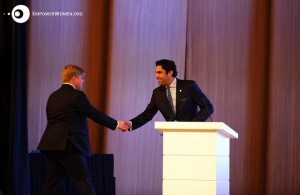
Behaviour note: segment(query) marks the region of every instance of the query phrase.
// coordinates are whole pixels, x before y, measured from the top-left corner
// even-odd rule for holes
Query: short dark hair
[[[166,70],[166,74],[167,73],[172,70],[173,72],[172,76],[175,77],[177,76],[177,72],[175,63],[174,62],[174,61],[166,59],[162,59],[155,62],[156,66],[162,66],[163,69]]]

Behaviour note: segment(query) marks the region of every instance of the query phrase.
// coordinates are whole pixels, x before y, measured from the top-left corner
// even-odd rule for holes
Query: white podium
[[[208,195],[212,194],[223,195],[229,195],[229,183],[230,143],[229,138],[238,138],[238,134],[224,123],[220,122],[155,122],[155,129],[163,133],[163,195]]]

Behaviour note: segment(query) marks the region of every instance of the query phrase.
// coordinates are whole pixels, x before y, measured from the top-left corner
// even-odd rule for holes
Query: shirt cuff
[[[127,130],[129,131],[132,131],[132,123],[133,122],[129,121],[131,128]]]
[[[117,129],[119,125],[119,121],[117,121],[117,125],[115,129],[116,130]]]

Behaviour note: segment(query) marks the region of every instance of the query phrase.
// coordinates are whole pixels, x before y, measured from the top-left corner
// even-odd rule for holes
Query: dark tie
[[[170,103],[171,107],[173,111],[174,114],[175,112],[175,111],[172,98],[170,88],[171,87],[167,86],[167,97]]]

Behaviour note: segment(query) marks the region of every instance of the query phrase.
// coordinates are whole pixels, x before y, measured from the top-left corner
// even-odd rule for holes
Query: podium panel
[[[163,179],[181,179],[204,180],[229,181],[229,157],[223,156],[163,156]]]
[[[229,156],[230,151],[229,144],[229,139],[223,135],[214,131],[208,132],[210,131],[205,131],[200,133],[198,132],[189,132],[183,133],[184,131],[183,129],[182,132],[169,132],[163,134],[163,154],[166,155],[220,155]]]
[[[238,134],[222,122],[155,122],[155,127],[158,131],[163,132],[163,195],[180,195],[184,194],[193,195],[205,194],[206,195],[229,195],[229,185],[230,177],[229,173],[230,161],[230,138],[238,138]]]
[[[229,195],[229,181],[208,181],[188,180],[163,180],[163,194],[172,195],[185,195],[183,194],[190,195],[208,195],[212,194],[225,195]]]

